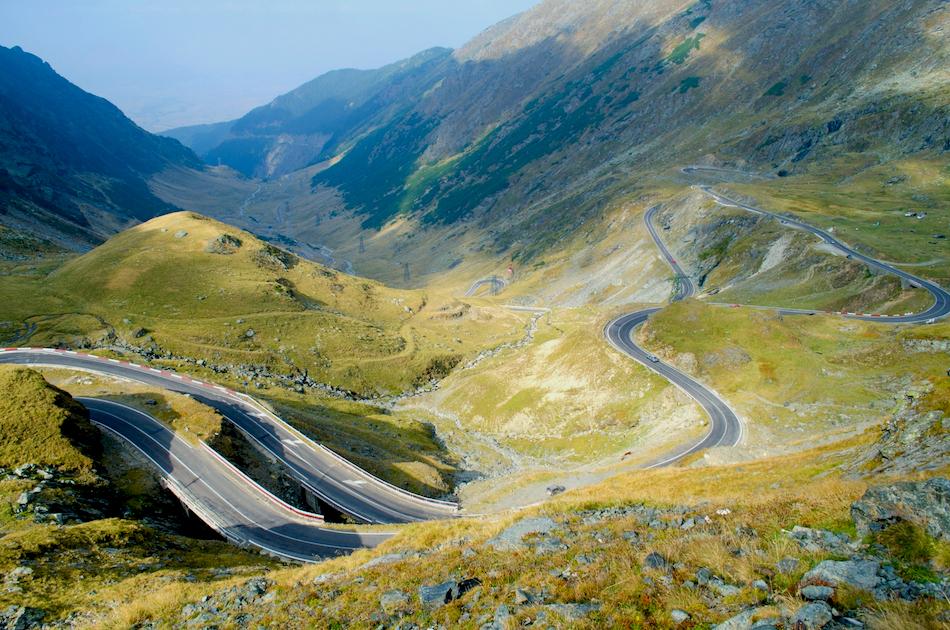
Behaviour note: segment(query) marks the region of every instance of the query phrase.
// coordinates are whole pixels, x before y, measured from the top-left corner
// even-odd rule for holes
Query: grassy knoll
[[[39,269],[8,276],[0,285],[0,317],[9,342],[34,344],[109,345],[116,339],[162,356],[168,353],[220,365],[255,365],[279,374],[306,373],[315,380],[367,395],[405,390],[440,376],[465,357],[519,335],[523,316],[496,310],[481,317],[446,318],[439,311],[448,300],[419,291],[398,291],[299,259],[226,225],[186,212],[159,218],[120,234],[95,250],[47,273]]]
[[[760,446],[806,444],[823,435],[836,435],[883,419],[892,411],[894,400],[908,388],[924,384],[941,385],[945,379],[946,356],[922,346],[909,345],[914,338],[942,341],[950,334],[946,324],[924,327],[901,327],[822,316],[781,316],[769,311],[711,306],[694,300],[675,304],[658,313],[648,324],[641,335],[643,343],[715,387],[749,422],[751,444]]]
[[[4,392],[0,400],[0,467],[12,468],[25,464],[56,468],[83,479],[94,475],[94,458],[97,448],[97,431],[90,423],[85,410],[64,392],[48,384],[38,372],[20,367],[0,366],[0,391]]]

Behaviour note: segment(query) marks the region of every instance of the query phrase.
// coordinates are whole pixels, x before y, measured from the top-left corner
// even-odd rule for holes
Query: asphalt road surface
[[[68,351],[45,349],[9,348],[0,351],[0,363],[8,363],[78,369],[125,379],[189,395],[199,401],[216,409],[246,435],[260,449],[280,461],[302,486],[341,512],[360,522],[373,524],[402,523],[451,517],[459,513],[457,504],[423,497],[395,487],[363,470],[324,447],[308,439],[251,398],[227,389],[171,372],[135,365],[127,362]]]
[[[743,435],[742,422],[724,400],[712,390],[691,377],[660,361],[650,352],[636,345],[634,338],[634,331],[661,308],[649,308],[624,315],[612,321],[605,327],[604,335],[612,346],[668,380],[686,393],[702,406],[711,421],[708,433],[699,441],[685,445],[649,464],[647,468],[671,465],[698,451],[719,446],[734,446],[740,443]],[[811,233],[848,256],[878,270],[898,276],[913,286],[927,290],[934,297],[934,304],[923,312],[889,316],[865,313],[838,313],[845,318],[900,324],[919,324],[950,316],[950,293],[937,284],[857,252],[827,232],[795,219],[769,212],[729,198],[714,191],[707,185],[697,187],[721,205],[736,208],[775,219],[785,226]],[[646,225],[663,258],[672,269],[677,279],[671,301],[676,302],[695,295],[695,286],[665,245],[654,222],[659,205],[647,210],[645,217]],[[815,315],[815,310],[763,307],[751,307],[767,309],[790,315]],[[687,167],[682,170],[687,174],[707,169],[696,167]]]
[[[721,397],[708,387],[677,369],[661,361],[650,352],[635,344],[634,331],[661,308],[649,308],[624,315],[610,322],[606,327],[604,333],[609,343],[615,348],[671,382],[700,404],[709,418],[709,429],[706,435],[698,441],[684,445],[648,464],[646,468],[669,466],[696,452],[721,446],[735,446],[741,441],[743,432],[742,424],[737,415]],[[663,258],[673,271],[677,279],[671,301],[676,302],[691,297],[695,292],[695,286],[663,242],[654,222],[659,206],[654,206],[645,213],[645,223]]]
[[[934,297],[934,305],[922,312],[897,316],[885,316],[872,314],[842,313],[844,316],[856,319],[894,323],[924,323],[931,319],[939,319],[950,315],[950,294],[942,286],[860,253],[839,240],[830,233],[793,218],[770,212],[729,198],[714,191],[709,186],[699,186],[699,188],[721,205],[736,208],[775,219],[787,227],[811,233],[853,259],[863,262],[868,266],[903,279],[911,285],[927,290]],[[793,309],[776,309],[791,313],[800,313],[809,311]]]
[[[300,561],[312,561],[352,552],[357,549],[376,546],[393,535],[386,533],[364,533],[321,527],[322,519],[293,508],[262,489],[232,466],[212,454],[209,447],[190,444],[147,414],[116,402],[91,398],[77,398],[89,410],[91,420],[100,427],[126,440],[150,460],[161,473],[169,488],[194,513],[229,540],[238,544],[257,548],[275,556]]]

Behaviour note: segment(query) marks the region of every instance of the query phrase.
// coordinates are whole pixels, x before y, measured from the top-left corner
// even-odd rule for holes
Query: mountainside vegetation
[[[823,229],[857,251],[943,285],[950,285],[950,45],[950,4],[943,0],[544,0],[453,50],[435,48],[379,69],[330,71],[236,120],[148,135],[103,99],[84,93],[23,50],[0,48],[0,345],[69,348],[185,374],[250,394],[301,433],[399,488],[461,503],[459,519],[388,526],[383,545],[307,566],[287,566],[224,542],[182,511],[149,463],[120,439],[96,428],[74,396],[105,397],[151,414],[193,445],[202,439],[264,487],[300,508],[318,509],[283,461],[271,461],[226,419],[196,398],[67,368],[0,368],[0,627],[62,626],[122,628],[204,627],[451,628],[662,628],[742,630],[945,630],[950,618],[950,320],[910,323],[841,317],[841,311],[893,315],[924,311],[933,295],[787,223],[791,216]],[[630,339],[649,355],[636,361],[605,333],[618,316],[657,307]],[[696,401],[711,395],[735,417],[724,432]],[[770,218],[715,198],[711,191],[780,214]],[[674,387],[664,363],[697,387]],[[688,279],[695,293],[671,303]],[[304,441],[284,440],[291,455]]]
[[[250,201],[195,205],[196,209],[272,237],[325,246],[360,272],[395,285],[404,282],[398,261],[414,265],[411,285],[418,286],[447,273],[469,278],[513,263],[522,270],[548,265],[579,232],[598,229],[617,216],[617,208],[668,184],[671,170],[693,163],[727,166],[771,177],[771,188],[804,182],[795,202],[814,208],[827,190],[859,180],[891,181],[907,164],[917,164],[945,179],[947,83],[943,70],[950,60],[942,33],[948,21],[946,6],[934,0],[811,3],[797,2],[589,2],[580,7],[565,0],[551,0],[495,26],[435,65],[411,104],[337,136],[310,169],[289,175],[295,183],[267,183]],[[937,196],[917,189],[914,178],[892,189],[887,210],[940,208]],[[853,217],[859,196],[842,203],[821,204],[816,223]],[[331,99],[337,87],[320,78],[311,84],[307,104],[319,93]],[[187,207],[188,194],[166,196]],[[254,168],[267,169],[263,157]]]
[[[420,388],[441,377],[469,355],[519,337],[524,316],[497,308],[474,311],[462,318],[440,317],[445,298],[436,292],[400,291],[325,268],[221,223],[192,213],[173,213],[130,229],[90,252],[51,270],[12,275],[0,288],[7,295],[1,316],[13,330],[26,330],[19,343],[116,350],[176,365],[186,360],[198,370],[220,375],[239,387],[262,388],[279,384],[301,392],[326,389],[359,397],[390,395]],[[27,292],[32,298],[25,302],[14,297]]]

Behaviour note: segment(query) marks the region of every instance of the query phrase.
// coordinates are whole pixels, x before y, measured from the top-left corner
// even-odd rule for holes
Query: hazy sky
[[[401,59],[433,46],[457,47],[490,25],[536,4],[535,0],[0,0],[0,45],[18,45],[48,61],[61,74],[84,89],[109,99],[139,124],[154,131],[190,124],[232,119],[326,71],[342,67],[372,68]]]

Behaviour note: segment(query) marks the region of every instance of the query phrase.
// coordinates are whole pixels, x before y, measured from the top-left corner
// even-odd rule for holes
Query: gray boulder
[[[834,589],[828,586],[810,585],[801,589],[800,593],[803,599],[814,601],[826,601],[831,599],[834,594]]]
[[[646,556],[643,563],[645,568],[656,569],[664,569],[669,565],[668,560],[658,553],[656,552],[652,552]]]
[[[776,565],[777,570],[782,574],[786,575],[794,573],[798,568],[800,563],[798,558],[788,557],[779,561]]]
[[[530,535],[548,535],[557,528],[557,524],[551,519],[546,517],[537,517],[524,519],[515,523],[487,542],[488,545],[499,551],[511,551],[521,549],[526,546],[523,539]]]
[[[436,609],[454,600],[458,599],[468,592],[481,584],[481,581],[477,578],[470,578],[458,582],[451,580],[436,585],[428,586],[420,586],[418,590],[419,598],[424,607],[431,609]]]
[[[557,615],[566,621],[571,622],[576,622],[586,617],[590,614],[600,609],[600,603],[556,603],[546,605],[545,609]]]
[[[832,561],[828,560],[822,562],[803,576],[799,585],[801,589],[811,585],[836,587],[843,584],[857,589],[872,591],[880,584],[881,578],[877,575],[880,568],[880,562],[873,560]]]
[[[870,488],[861,499],[852,505],[851,514],[859,533],[865,535],[883,530],[890,525],[902,521],[906,521],[919,525],[935,538],[950,541],[950,480],[942,478],[935,478],[924,482],[908,482]]]
[[[817,630],[825,627],[833,620],[832,608],[826,602],[813,602],[806,605],[799,610],[794,617],[792,623],[792,627],[802,630]]]
[[[690,616],[687,612],[677,609],[675,609],[670,612],[670,617],[674,624],[679,625],[689,620]]]
[[[0,627],[4,630],[26,630],[39,627],[40,623],[45,615],[44,611],[38,609],[22,606],[12,605],[0,611]]]
[[[398,590],[391,590],[384,593],[380,598],[380,605],[386,614],[391,615],[398,611],[408,604],[409,600],[409,596],[405,592]]]
[[[715,626],[713,630],[750,630],[753,624],[753,619],[756,613],[756,609],[747,609]]]
[[[457,582],[453,581],[447,581],[436,585],[428,586],[423,585],[419,587],[418,592],[419,598],[423,606],[429,609],[436,609],[452,601],[454,592],[457,587]]]

